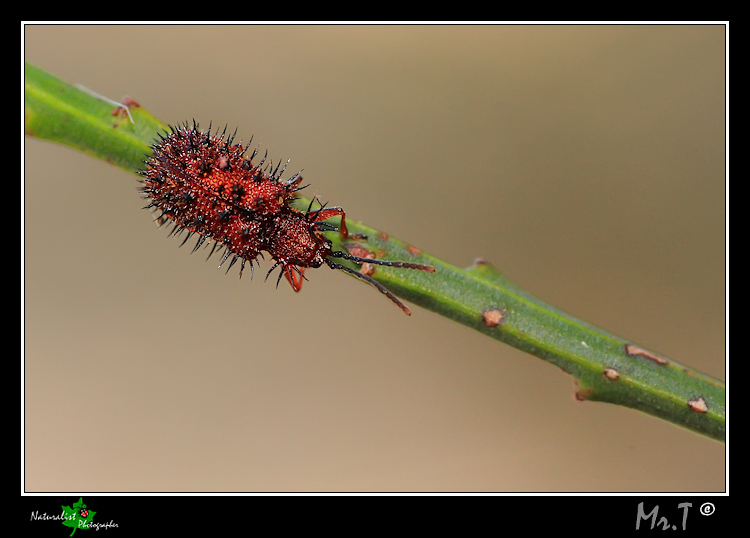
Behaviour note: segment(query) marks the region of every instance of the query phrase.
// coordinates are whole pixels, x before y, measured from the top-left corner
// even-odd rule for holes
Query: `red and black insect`
[[[214,241],[209,257],[217,250],[225,249],[219,267],[230,259],[227,270],[240,260],[240,277],[246,264],[250,265],[251,277],[258,257],[265,251],[276,261],[266,276],[280,266],[277,286],[283,274],[296,292],[301,289],[306,268],[316,268],[325,264],[332,268],[344,271],[374,286],[409,315],[410,310],[386,288],[368,276],[333,260],[344,259],[356,262],[434,272],[433,266],[397,261],[389,261],[358,257],[345,252],[332,250],[332,242],[321,233],[338,229],[324,220],[337,216],[342,217],[338,230],[343,238],[350,237],[346,226],[344,210],[340,207],[323,207],[313,210],[311,202],[306,211],[297,210],[289,204],[296,199],[296,193],[308,185],[300,186],[302,178],[299,172],[285,180],[280,179],[287,166],[267,164],[265,155],[257,165],[252,162],[258,153],[256,148],[248,158],[245,154],[249,145],[233,144],[236,133],[225,139],[226,131],[212,136],[210,128],[202,132],[194,121],[192,126],[173,127],[154,144],[152,156],[146,161],[141,191],[151,202],[145,207],[160,211],[156,220],[160,224],[170,221],[174,223],[170,235],[186,234],[183,244],[195,233],[198,237],[193,253],[208,241]]]

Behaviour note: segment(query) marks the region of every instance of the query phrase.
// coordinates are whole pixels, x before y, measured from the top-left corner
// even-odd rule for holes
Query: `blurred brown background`
[[[577,317],[723,380],[725,369],[725,31],[720,26],[99,26],[26,26],[25,59],[61,78],[115,99],[130,95],[163,121],[227,124],[245,141],[253,134],[274,160],[292,158],[289,170],[304,169],[307,191],[346,209],[350,217],[386,231],[460,267],[482,255],[531,292]],[[25,489],[35,491],[722,491],[725,483],[725,446],[639,412],[600,403],[574,401],[572,379],[555,367],[419,308],[409,319],[373,289],[328,268],[312,271],[301,293],[255,279],[227,276],[155,227],[136,189],[136,176],[61,146],[26,138],[24,199]]]

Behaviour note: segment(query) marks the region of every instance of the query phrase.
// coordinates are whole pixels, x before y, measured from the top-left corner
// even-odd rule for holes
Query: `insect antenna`
[[[377,289],[382,293],[401,309],[406,315],[411,315],[410,309],[405,305],[389,290],[381,284],[370,277],[341,264],[335,262],[327,258],[323,258],[326,264],[333,269],[341,270],[350,274],[368,283]],[[368,260],[369,263],[374,260]]]
[[[360,263],[366,263],[392,267],[413,269],[420,270],[430,273],[436,272],[433,266],[408,262],[396,261],[390,261],[358,257],[342,251],[333,251],[327,256],[354,261]]]
[[[323,221],[319,222],[317,222],[316,225],[317,229],[323,231],[338,231],[338,228],[331,224]]]

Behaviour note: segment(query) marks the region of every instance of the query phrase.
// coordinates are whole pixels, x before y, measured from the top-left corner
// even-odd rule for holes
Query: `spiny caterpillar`
[[[297,192],[309,185],[300,186],[302,179],[300,172],[285,180],[280,179],[287,166],[266,164],[266,154],[257,165],[252,162],[258,153],[257,147],[248,158],[245,154],[250,145],[233,144],[236,132],[225,140],[226,131],[212,136],[210,128],[202,132],[194,121],[192,127],[187,124],[169,129],[152,147],[153,152],[141,174],[144,178],[140,190],[150,202],[144,207],[160,212],[155,220],[161,225],[171,220],[174,224],[169,236],[187,232],[181,246],[195,233],[198,237],[193,253],[209,240],[214,241],[208,258],[217,250],[224,249],[219,268],[231,258],[227,271],[240,259],[240,278],[247,263],[253,274],[253,263],[267,251],[275,261],[265,278],[277,267],[281,267],[276,286],[284,275],[295,292],[301,290],[305,268],[317,268],[326,263],[330,268],[344,271],[374,286],[410,316],[410,310],[385,287],[368,276],[333,260],[342,259],[363,263],[434,272],[433,266],[397,261],[387,261],[360,257],[341,251],[333,251],[331,241],[323,235],[322,231],[339,231],[342,238],[355,237],[348,234],[344,210],[340,207],[324,207],[312,211],[312,201],[305,212],[290,206]],[[323,221],[335,216],[342,217],[339,229]]]

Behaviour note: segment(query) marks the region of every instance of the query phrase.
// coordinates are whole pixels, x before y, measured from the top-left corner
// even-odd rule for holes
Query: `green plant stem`
[[[355,244],[379,257],[433,265],[437,271],[433,274],[378,267],[372,276],[398,296],[556,365],[575,378],[578,384],[577,397],[582,400],[597,400],[631,407],[721,441],[725,440],[725,388],[722,382],[643,349],[627,340],[612,335],[546,304],[513,284],[489,263],[478,261],[466,269],[457,268],[347,217],[349,232],[368,236]],[[68,145],[133,172],[142,168],[154,139],[168,127],[141,107],[130,108],[134,123],[125,115],[112,114],[114,107],[96,96],[69,85],[27,63],[25,69],[25,122],[27,135]],[[339,234],[330,233],[335,249],[352,248],[352,240],[342,241]],[[301,208],[307,207],[309,200],[302,199],[297,202]]]

